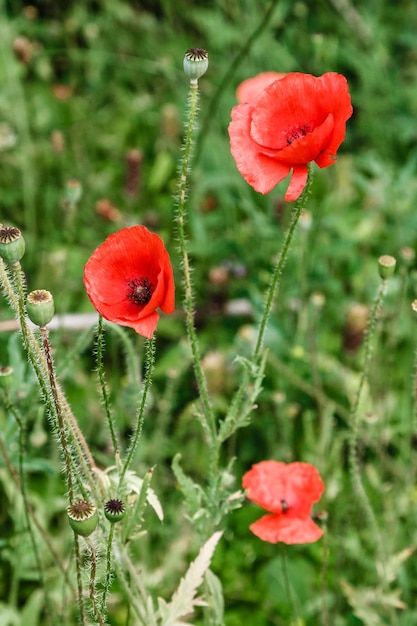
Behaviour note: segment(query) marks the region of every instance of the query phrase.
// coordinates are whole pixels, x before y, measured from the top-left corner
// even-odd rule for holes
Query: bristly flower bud
[[[112,499],[105,503],[104,512],[105,516],[111,523],[115,523],[122,520],[125,515],[126,511],[125,504],[120,500],[116,499]]]
[[[23,256],[25,251],[25,242],[20,230],[13,226],[3,226],[1,223],[0,228],[0,255],[4,261],[12,265],[19,262]]]
[[[394,274],[396,263],[396,259],[389,255],[382,255],[378,260],[378,268],[380,277],[384,280],[388,279]]]
[[[52,294],[48,291],[44,290],[35,290],[28,294],[26,303],[27,313],[30,320],[36,325],[40,327],[45,327],[52,319],[54,315],[54,302]]]
[[[186,51],[183,64],[185,74],[190,78],[190,84],[197,85],[198,79],[207,71],[208,65],[208,53],[204,49],[198,48],[193,48]]]
[[[96,507],[93,503],[85,501],[77,501],[66,508],[70,526],[76,534],[86,537],[90,535],[96,528],[98,521],[98,516]]]
[[[4,391],[8,391],[11,387],[12,386],[14,377],[13,370],[14,369],[9,366],[0,366],[0,386]]]

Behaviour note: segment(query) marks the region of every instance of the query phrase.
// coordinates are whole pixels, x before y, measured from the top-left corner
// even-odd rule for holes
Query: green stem
[[[186,319],[186,330],[192,354],[193,365],[203,410],[200,418],[204,429],[210,440],[210,450],[215,446],[216,436],[216,426],[214,412],[209,397],[206,378],[201,363],[199,344],[194,324],[193,293],[190,264],[187,248],[187,240],[185,232],[186,204],[186,198],[192,146],[198,106],[198,84],[190,84],[189,96],[188,101],[189,105],[186,123],[183,156],[180,166],[178,186],[178,200],[176,216],[176,224],[181,258],[185,293],[184,298],[184,304]]]
[[[359,501],[371,527],[372,533],[376,540],[382,565],[385,559],[385,552],[382,538],[374,511],[367,495],[362,480],[358,452],[359,428],[360,421],[359,410],[359,406],[363,390],[365,383],[368,378],[373,349],[373,343],[379,311],[385,295],[387,286],[387,281],[383,279],[380,284],[379,288],[370,313],[367,330],[365,335],[364,352],[364,358],[361,376],[356,394],[351,410],[350,419],[351,429],[349,443],[349,462],[353,486],[356,492]]]
[[[81,626],[85,626],[85,616],[83,596],[83,590],[81,570],[81,558],[79,542],[79,536],[74,532],[74,538],[75,558],[76,562],[77,582],[78,600],[79,614]]]
[[[96,597],[96,578],[97,560],[95,548],[92,542],[89,537],[83,537],[90,551],[90,557],[91,561],[90,566],[89,594],[93,610],[98,623],[101,626],[106,626],[105,620],[97,604]]]
[[[125,476],[134,456],[141,434],[145,415],[145,411],[148,395],[152,382],[152,378],[155,361],[155,334],[150,340],[146,340],[145,371],[145,379],[136,421],[135,429],[123,467],[120,475],[119,484],[119,490],[122,488]]]
[[[110,408],[110,398],[105,378],[103,359],[104,332],[103,327],[103,319],[101,315],[99,315],[97,335],[96,351],[97,357],[97,371],[99,379],[107,421],[111,436],[114,454],[115,454],[119,447],[114,426],[113,417]]]
[[[257,362],[261,354],[263,346],[265,333],[280,280],[282,271],[285,265],[298,221],[301,213],[305,205],[305,201],[308,195],[311,183],[311,170],[309,170],[307,183],[303,193],[299,199],[295,204],[291,214],[290,224],[283,243],[282,249],[279,255],[272,273],[268,290],[266,296],[264,310],[259,327],[256,344],[253,354],[253,361]]]
[[[66,480],[68,489],[69,501],[73,503],[74,491],[72,476],[72,471],[71,456],[69,451],[61,404],[59,398],[55,376],[54,367],[49,341],[47,328],[43,327],[39,330],[41,330],[43,344],[49,376],[50,386],[51,387],[54,401],[56,415],[58,422],[58,433],[61,449],[64,459],[66,474]]]
[[[106,611],[106,606],[107,598],[110,588],[111,584],[112,562],[112,547],[114,534],[115,524],[111,522],[107,545],[106,562],[106,576],[102,598],[101,605],[101,611],[104,612]]]

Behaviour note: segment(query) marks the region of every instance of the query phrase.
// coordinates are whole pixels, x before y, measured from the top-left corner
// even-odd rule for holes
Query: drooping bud
[[[76,534],[86,537],[90,535],[96,528],[98,521],[98,516],[96,507],[93,503],[85,501],[77,501],[66,508],[70,526]]]
[[[0,386],[4,391],[8,391],[11,387],[13,383],[14,377],[13,370],[14,369],[9,366],[0,366]]]
[[[27,299],[26,306],[29,319],[36,325],[40,327],[44,327],[49,324],[55,313],[53,296],[49,291],[43,290],[35,290],[28,294]]]
[[[115,523],[121,521],[124,517],[126,513],[126,509],[125,504],[120,500],[116,499],[112,499],[105,503],[104,512],[105,516],[111,523]]]
[[[198,79],[207,71],[208,65],[208,53],[204,49],[198,48],[193,48],[188,50],[185,54],[183,65],[185,74],[190,78],[190,84],[197,85]]]
[[[388,279],[394,274],[396,263],[396,259],[389,255],[382,255],[378,260],[378,268],[380,277],[384,280]]]
[[[0,225],[0,255],[4,261],[10,264],[14,264],[19,262],[23,256],[25,251],[25,242],[20,230],[16,227],[12,226],[6,226]]]

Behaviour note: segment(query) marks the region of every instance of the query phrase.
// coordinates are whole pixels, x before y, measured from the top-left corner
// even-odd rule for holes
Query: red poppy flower
[[[243,477],[243,486],[247,491],[247,497],[254,502],[273,514],[264,516],[250,526],[250,530],[261,539],[272,543],[283,542],[287,544],[309,543],[317,540],[322,536],[323,532],[312,520],[310,516],[312,505],[319,500],[324,490],[324,484],[316,468],[308,463],[297,462],[288,464],[271,460],[255,464]]]
[[[175,291],[172,269],[169,256],[160,237],[150,232],[145,226],[138,226],[123,229],[109,236],[94,252],[86,264],[84,271],[84,281],[88,296],[96,310],[106,319],[120,325],[134,328],[136,332],[151,339],[159,318],[157,307],[166,313],[173,313]]]
[[[292,171],[291,182],[284,198],[288,201],[294,201],[300,196],[306,184],[308,172],[307,164],[313,160],[321,169],[334,163],[337,151],[345,136],[345,126],[353,111],[345,77],[336,73],[327,73],[320,77],[298,73],[288,73],[280,80],[276,80],[262,91],[254,101],[238,105],[232,109],[232,120],[229,126],[231,150],[238,169],[247,182],[257,191],[264,194],[269,192]]]
[[[269,85],[276,80],[279,80],[285,76],[285,74],[272,71],[264,72],[245,80],[236,88],[236,98],[239,103],[243,103],[252,101]]]

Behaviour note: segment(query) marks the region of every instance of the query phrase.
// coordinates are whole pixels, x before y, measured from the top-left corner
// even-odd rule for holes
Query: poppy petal
[[[305,187],[307,182],[308,174],[308,169],[306,165],[298,165],[294,166],[289,186],[285,195],[285,201],[294,201],[298,199]]]
[[[264,194],[270,191],[283,179],[289,174],[291,167],[285,164],[279,163],[274,159],[261,153],[262,148],[253,141],[250,135],[251,114],[253,107],[249,104],[242,104],[233,108],[232,113],[232,120],[229,126],[229,131],[231,148],[231,152],[235,160],[238,170],[248,183],[257,191]]]
[[[288,544],[299,544],[315,542],[323,535],[323,531],[314,523],[310,517],[300,518],[289,518],[285,515],[266,515],[249,526],[250,530],[258,537],[263,540],[272,543],[282,542]]]
[[[242,483],[249,499],[268,511],[275,513],[282,513],[284,501],[287,505],[289,514],[294,515],[308,516],[313,503],[319,500],[324,490],[324,484],[316,468],[310,464],[299,462],[287,464],[271,460],[255,464],[243,477]]]
[[[239,103],[249,102],[253,100],[269,85],[276,80],[279,80],[285,76],[285,74],[272,71],[268,71],[266,72],[262,72],[255,76],[242,81],[236,90],[236,98]]]

